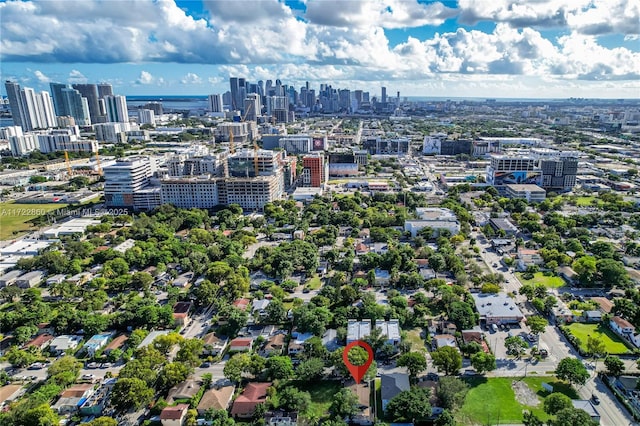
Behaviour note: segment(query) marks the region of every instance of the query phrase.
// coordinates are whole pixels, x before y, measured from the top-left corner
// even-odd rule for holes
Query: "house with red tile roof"
[[[267,398],[267,390],[272,384],[271,382],[255,383],[249,383],[245,388],[242,394],[238,396],[234,402],[231,410],[231,414],[234,418],[238,418],[242,419],[251,418],[255,411],[257,405],[261,403],[265,403]]]
[[[187,412],[190,406],[186,404],[179,404],[175,406],[165,407],[162,411],[160,415],[160,419],[163,426],[183,426]]]

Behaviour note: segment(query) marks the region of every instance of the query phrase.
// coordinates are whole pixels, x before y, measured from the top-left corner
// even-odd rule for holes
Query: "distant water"
[[[127,104],[129,109],[135,109],[150,102],[161,102],[163,107],[164,112],[181,111],[189,111],[200,110],[204,111],[207,107],[207,96],[127,96]]]

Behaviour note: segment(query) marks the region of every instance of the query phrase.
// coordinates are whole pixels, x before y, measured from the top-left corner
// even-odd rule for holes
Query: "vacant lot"
[[[44,215],[54,210],[66,207],[68,204],[19,204],[10,202],[8,203],[0,203],[0,240],[4,240],[14,238],[22,234],[32,231],[36,229],[29,221],[37,217]]]
[[[408,330],[406,335],[406,339],[411,345],[411,352],[419,352],[426,353],[426,347],[424,342],[423,329],[421,328],[413,328],[415,329]]]
[[[547,393],[542,387],[542,383],[548,383],[554,387],[554,391],[563,393],[572,398],[578,397],[574,390],[564,383],[558,381],[553,377],[526,377],[520,381],[524,383],[518,383],[519,388],[526,390],[531,398],[539,400],[537,405],[525,405],[517,400],[514,390],[513,382],[520,379],[506,378],[474,378],[468,380],[470,388],[463,405],[457,414],[458,421],[465,425],[488,424],[521,424],[523,419],[521,410],[526,409],[531,411],[544,421],[550,417],[543,411],[543,401]]]
[[[308,418],[321,418],[328,415],[328,410],[335,394],[337,394],[343,387],[339,381],[320,381],[312,383],[308,383],[295,381],[291,384],[299,389],[310,393],[312,402],[311,407],[308,413]]]
[[[557,288],[562,287],[566,285],[565,281],[561,277],[555,276],[546,276],[541,272],[537,272],[539,273],[535,273],[533,279],[527,280],[523,278],[523,273],[517,273],[518,279],[524,284],[530,284],[532,285],[541,284],[548,288]]]
[[[568,326],[568,328],[573,336],[580,339],[580,345],[582,350],[586,352],[586,343],[589,336],[596,338],[604,342],[607,353],[612,354],[624,354],[628,352],[628,348],[620,338],[610,329],[606,326],[601,324],[593,324],[574,323]]]
[[[310,290],[317,290],[321,288],[322,284],[322,282],[320,278],[316,275],[313,276],[313,277],[306,282],[305,287],[309,289]]]

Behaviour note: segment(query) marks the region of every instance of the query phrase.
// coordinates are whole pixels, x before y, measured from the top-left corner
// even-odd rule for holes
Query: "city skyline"
[[[308,80],[314,88],[323,83],[367,91],[378,97],[384,85],[390,94],[400,91],[404,96],[522,98],[640,98],[640,7],[634,2],[622,0],[598,1],[471,1],[418,2],[389,0],[355,1],[157,1],[130,2],[81,1],[71,5],[69,1],[12,1],[0,3],[2,39],[0,74],[3,80],[13,79],[23,86],[47,91],[50,81],[72,84],[108,82],[122,95],[203,95],[226,92],[231,75],[256,81],[281,79],[299,89]]]

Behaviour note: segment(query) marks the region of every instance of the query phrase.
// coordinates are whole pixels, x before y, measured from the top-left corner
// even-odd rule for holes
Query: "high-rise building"
[[[78,91],[81,95],[83,97],[87,99],[87,101],[91,123],[97,123],[102,122],[101,115],[100,106],[98,101],[99,97],[97,86],[94,84],[72,84],[72,88]]]
[[[7,80],[5,84],[14,125],[19,126],[24,130],[31,130],[32,128],[29,119],[25,103],[21,92],[20,85],[17,83]]]
[[[299,154],[308,153],[313,150],[313,139],[311,136],[303,135],[291,135],[279,138],[278,143],[279,147],[285,150],[289,154]]]
[[[280,169],[283,153],[275,151],[261,149],[257,151],[246,149],[235,152],[228,157],[228,172],[230,177],[255,177],[256,162],[257,163],[258,175],[263,175],[275,173]]]
[[[125,96],[115,95],[117,96],[106,96],[104,99],[107,112],[107,117],[109,122],[117,122],[126,123],[129,121],[126,98]]]
[[[387,96],[386,87],[382,87],[381,100],[382,103],[385,104],[386,104],[387,100]]]
[[[208,95],[208,111],[216,113],[220,113],[224,112],[222,95],[218,94],[210,94],[212,95]]]
[[[324,155],[319,152],[303,156],[303,171],[302,176],[303,186],[310,187],[321,187],[326,183],[328,176],[328,166],[324,160]]]
[[[261,104],[260,97],[257,93],[248,94],[244,101],[244,116],[246,121],[257,121],[257,117],[262,114],[261,113],[262,108]]]
[[[84,126],[91,125],[90,115],[87,100],[81,96],[81,94],[75,89],[65,88],[61,90],[63,97],[63,102],[65,103],[69,113],[75,120],[77,125]]]
[[[153,110],[147,109],[139,109],[138,112],[138,123],[141,125],[148,124],[156,126],[155,125],[155,115]]]
[[[25,88],[21,92],[23,99],[30,129],[45,129],[56,126],[55,116],[53,114],[53,106],[50,98],[48,92],[37,93],[31,88]]]
[[[134,157],[130,158],[118,159],[115,164],[104,167],[103,170],[105,182],[104,187],[105,200],[107,207],[119,207],[134,208],[134,194],[148,185],[150,177],[152,176],[155,166],[153,160],[147,157]]]
[[[102,83],[97,85],[98,97],[99,99],[103,99],[107,96],[113,96],[113,92],[112,85],[107,83]]]
[[[538,160],[531,156],[518,156],[492,155],[490,164],[487,169],[487,183],[494,186],[500,192],[504,192],[506,184],[530,184],[541,185],[542,181],[542,174],[538,165]]]
[[[60,117],[67,116],[71,115],[62,90],[68,88],[66,84],[58,83],[50,83],[50,87],[55,113],[56,116]]]
[[[31,134],[24,134],[12,136],[8,138],[11,151],[13,156],[24,156],[37,149],[39,149],[38,142],[37,138],[35,134],[29,133]]]

